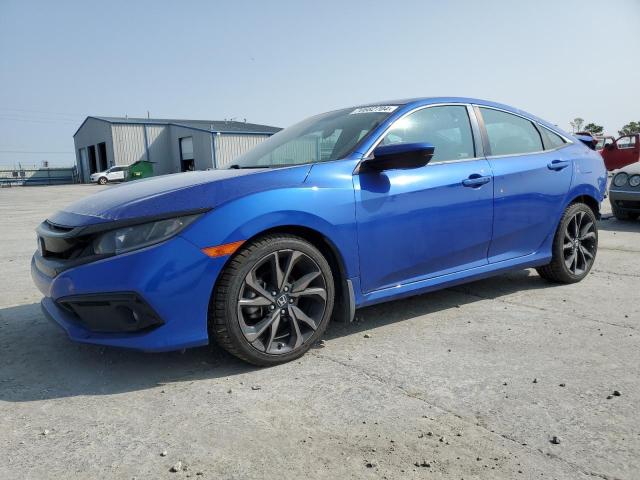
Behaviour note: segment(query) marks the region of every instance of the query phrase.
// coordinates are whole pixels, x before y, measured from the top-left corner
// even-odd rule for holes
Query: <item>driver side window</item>
[[[466,107],[462,105],[444,106],[428,107],[414,112],[396,121],[380,143],[380,145],[389,145],[393,144],[426,142],[434,145],[435,150],[432,162],[454,161],[475,158],[475,152],[472,131]]]
[[[620,138],[616,141],[617,147],[620,149],[625,149],[634,148],[635,146],[636,137],[634,136],[626,136]]]

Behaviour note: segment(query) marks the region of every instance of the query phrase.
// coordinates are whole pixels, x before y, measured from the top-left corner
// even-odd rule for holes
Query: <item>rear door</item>
[[[480,153],[479,134],[472,110],[465,105],[440,105],[418,109],[397,120],[381,140],[380,145],[399,143],[427,142],[435,145],[435,154],[430,163],[423,167],[409,170],[388,170],[381,172],[361,172],[354,177],[362,291],[369,292],[487,264],[487,251],[491,237],[493,206],[492,174],[488,162]]]
[[[480,106],[476,108],[482,128],[486,135],[485,149],[494,177],[494,206],[493,235],[488,255],[489,264],[531,254],[537,251],[550,233],[554,232],[572,179],[572,163],[566,148],[570,144],[562,136],[523,117],[503,110]]]

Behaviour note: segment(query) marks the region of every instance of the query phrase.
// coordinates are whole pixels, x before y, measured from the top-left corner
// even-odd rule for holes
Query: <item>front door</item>
[[[627,135],[621,137],[613,143],[605,146],[601,153],[606,167],[609,171],[621,168],[627,165],[640,161],[640,147],[639,134]]]
[[[570,187],[573,170],[571,160],[564,148],[567,144],[563,138],[550,130],[533,124],[529,119],[496,109],[479,107],[489,144],[488,160],[494,175],[494,207],[493,236],[489,252],[489,262],[492,263],[519,257],[536,252],[548,236],[555,231],[565,197]]]
[[[422,108],[399,119],[385,135],[380,145],[399,143],[428,142],[435,146],[435,155],[428,165],[417,169],[361,173],[354,176],[360,264],[361,285],[365,293],[487,264],[487,252],[491,237],[493,209],[493,186],[491,170],[486,159],[477,157],[467,108],[462,104]]]

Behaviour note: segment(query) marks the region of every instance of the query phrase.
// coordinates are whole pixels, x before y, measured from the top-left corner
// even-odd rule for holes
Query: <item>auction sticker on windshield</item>
[[[390,113],[397,109],[397,106],[370,106],[368,107],[363,107],[357,108],[349,113],[352,114],[375,113]]]

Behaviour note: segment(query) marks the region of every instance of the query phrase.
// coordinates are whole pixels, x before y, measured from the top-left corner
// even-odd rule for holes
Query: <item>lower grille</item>
[[[149,330],[163,324],[162,320],[148,304],[135,293],[125,292],[121,293],[113,293],[82,295],[63,297],[55,302],[72,316],[77,322],[92,332],[108,333],[139,332]]]
[[[626,210],[640,210],[640,201],[628,200],[616,200],[615,203],[619,208],[622,208]]]

